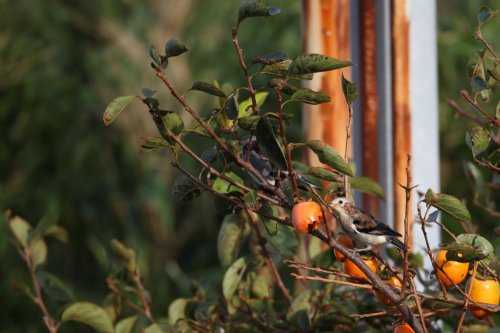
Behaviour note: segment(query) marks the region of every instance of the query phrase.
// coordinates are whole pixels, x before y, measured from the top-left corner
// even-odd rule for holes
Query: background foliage
[[[150,44],[161,45],[167,36],[178,35],[195,50],[179,60],[172,75],[181,89],[193,81],[227,77],[242,82],[229,82],[234,85],[242,84],[243,79],[231,46],[230,31],[238,2],[230,2],[191,0],[162,2],[157,0],[69,2],[58,0],[44,2],[0,0],[0,210],[10,209],[34,223],[45,214],[58,215],[61,224],[70,231],[71,245],[49,244],[52,254],[47,269],[69,283],[77,297],[85,292],[85,298],[99,303],[106,291],[104,280],[109,270],[106,248],[111,238],[118,238],[137,249],[139,260],[150,290],[155,294],[155,312],[165,311],[170,300],[187,293],[189,280],[203,276],[208,282],[221,280],[222,272],[216,254],[215,244],[221,219],[211,207],[212,201],[204,197],[192,203],[173,202],[170,194],[173,172],[162,153],[139,154],[139,137],[153,134],[153,125],[145,112],[130,110],[128,117],[121,117],[112,131],[103,129],[101,117],[107,102],[126,91],[139,91],[143,87],[158,87],[149,71],[147,50]],[[447,97],[455,98],[459,90],[467,87],[465,72],[466,60],[479,45],[471,38],[479,3],[447,0],[439,2],[439,62],[443,191],[472,201],[472,195],[465,183],[454,180],[463,178],[462,159],[470,159],[470,153],[462,142],[468,125],[464,120],[450,121],[453,113],[446,104]],[[0,311],[3,332],[37,332],[43,330],[37,309],[12,292],[11,280],[26,276],[26,271],[6,239],[6,223],[0,220],[0,269],[2,273]],[[242,31],[241,40],[253,42],[242,46],[257,55],[281,48],[294,56],[300,53],[300,2],[267,1],[287,10],[270,23],[266,20],[255,21]],[[496,220],[475,210],[473,216],[481,216],[481,227],[490,231]],[[290,133],[299,138],[300,132],[297,125]],[[200,106],[209,101],[203,97],[195,102]],[[493,35],[491,28],[484,31],[486,37]],[[165,92],[158,97],[168,103]]]

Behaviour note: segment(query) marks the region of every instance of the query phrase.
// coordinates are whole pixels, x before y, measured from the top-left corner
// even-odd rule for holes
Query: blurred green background
[[[220,217],[214,211],[211,198],[204,195],[194,203],[177,203],[171,198],[170,191],[175,173],[168,162],[168,152],[140,153],[141,136],[156,135],[154,126],[142,104],[132,104],[110,128],[104,128],[101,118],[107,103],[117,96],[138,93],[144,87],[159,89],[160,101],[172,109],[180,110],[150,71],[148,49],[151,43],[162,49],[164,41],[171,35],[180,36],[192,50],[185,56],[178,58],[170,69],[172,80],[181,91],[187,89],[193,81],[218,79],[236,85],[244,83],[231,42],[230,31],[240,1],[191,0],[176,1],[144,0],[48,1],[0,0],[0,211],[11,209],[34,224],[46,213],[58,215],[60,223],[69,230],[71,242],[68,246],[49,241],[49,260],[45,268],[69,284],[78,299],[88,299],[99,304],[108,290],[104,281],[109,269],[106,250],[111,238],[117,238],[136,248],[145,279],[154,299],[154,313],[165,314],[168,303],[176,297],[187,293],[189,280],[203,277],[209,281],[220,281],[221,275],[215,247]],[[472,193],[463,179],[462,160],[471,158],[464,142],[465,130],[472,125],[461,119],[455,119],[446,102],[447,98],[458,98],[458,90],[468,88],[465,72],[468,57],[480,46],[472,37],[481,2],[440,0],[438,4],[439,18],[438,27],[442,171],[442,191],[472,201]],[[42,332],[41,319],[36,306],[12,291],[12,280],[28,280],[27,271],[7,238],[6,222],[0,219],[0,319],[2,332]],[[282,50],[293,56],[300,53],[300,1],[266,1],[283,9],[283,13],[271,19],[245,23],[241,36],[244,50],[253,55]],[[499,222],[473,208],[473,215],[486,231]],[[190,95],[190,101],[198,108],[209,105],[210,100],[202,94]],[[298,137],[301,132],[296,128],[291,134]],[[492,37],[491,29],[485,36]]]

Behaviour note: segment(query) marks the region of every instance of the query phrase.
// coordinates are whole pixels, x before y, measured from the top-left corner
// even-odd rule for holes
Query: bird
[[[369,251],[373,246],[389,242],[405,252],[407,251],[406,246],[396,237],[402,237],[402,235],[391,228],[387,225],[381,222],[368,213],[356,207],[353,201],[345,197],[338,197],[331,201],[328,205],[337,219],[343,231],[357,244],[366,247],[359,249],[355,249],[356,252]]]

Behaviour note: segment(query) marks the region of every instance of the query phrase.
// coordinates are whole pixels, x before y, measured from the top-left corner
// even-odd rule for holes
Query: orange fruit
[[[464,263],[453,261],[447,261],[446,256],[447,250],[441,250],[436,253],[434,259],[436,263],[443,271],[436,269],[436,275],[439,280],[447,287],[454,286],[453,282],[458,285],[464,280],[467,275],[469,268],[469,263]],[[444,272],[446,272],[446,276]]]
[[[385,305],[388,306],[392,305],[392,302],[381,292],[377,290],[376,292],[375,290],[375,295],[377,299],[380,303]],[[400,289],[402,288],[402,285],[400,281],[397,277],[393,276],[389,279],[383,282],[392,287]]]
[[[361,271],[361,270],[355,263],[348,259],[345,259],[343,267],[343,271],[348,274],[366,279],[368,279],[364,272]],[[375,260],[373,259],[363,259],[363,260],[369,267],[373,272],[377,272],[377,264]]]
[[[314,230],[318,229],[321,224],[324,220],[323,214],[321,208],[319,204],[313,201],[306,201],[294,205],[292,211],[292,222],[294,227],[298,232],[303,233],[307,233]]]
[[[408,323],[404,322],[397,325],[394,330],[394,333],[414,333],[414,331],[410,326]]]
[[[337,242],[339,243],[350,249],[354,248],[353,247],[353,243],[350,237],[345,234],[341,233],[338,235]],[[347,258],[341,253],[337,251],[334,251],[335,255],[337,259],[343,262],[347,260]]]
[[[500,285],[498,281],[491,279],[481,279],[476,277],[469,279],[467,286],[468,289],[470,285],[469,298],[475,302],[491,304],[498,305],[500,300]],[[477,318],[481,320],[491,315],[492,313],[486,310],[476,307],[472,305],[470,308],[471,313]]]

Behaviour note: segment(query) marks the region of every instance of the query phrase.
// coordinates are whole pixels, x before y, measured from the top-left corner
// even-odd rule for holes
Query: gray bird
[[[385,224],[381,222],[371,215],[358,208],[354,205],[353,201],[345,197],[338,197],[328,204],[336,217],[343,231],[356,243],[366,247],[354,250],[358,252],[371,250],[373,246],[389,242],[406,252],[407,250],[405,246],[397,237],[402,237],[401,234],[395,231]]]

